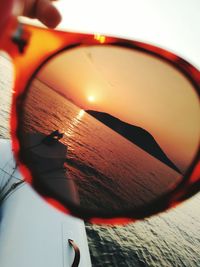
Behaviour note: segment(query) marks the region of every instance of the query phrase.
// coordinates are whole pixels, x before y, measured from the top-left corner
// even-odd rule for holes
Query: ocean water
[[[200,266],[200,196],[199,194],[182,204],[177,208],[145,220],[124,226],[102,226],[86,224],[86,228],[91,256],[93,266],[158,266],[165,267],[176,266],[181,267]],[[9,138],[9,116],[12,76],[12,68],[4,56],[0,61],[0,138]],[[77,124],[81,125],[81,114],[78,112],[73,123],[66,128],[67,143],[69,147],[70,156],[75,159],[76,164],[80,163],[81,159],[76,157],[84,157],[84,154],[74,155],[75,147],[73,147],[74,142],[69,143],[78,135],[74,135]],[[90,167],[95,164],[90,156],[87,160],[88,171],[92,172],[95,168]],[[69,169],[71,167],[71,175],[75,176],[84,174],[84,172],[78,173],[69,163]],[[108,168],[102,164],[101,176],[103,171],[109,177]],[[46,132],[49,128],[42,125]],[[35,129],[30,124],[28,129]],[[117,164],[114,164],[113,174]]]

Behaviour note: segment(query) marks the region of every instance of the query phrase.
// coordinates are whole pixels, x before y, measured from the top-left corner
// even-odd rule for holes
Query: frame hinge
[[[15,32],[13,33],[12,38],[12,42],[17,46],[19,51],[21,54],[24,53],[25,48],[28,44],[29,37],[27,33],[27,32],[24,31],[23,25],[19,23]]]

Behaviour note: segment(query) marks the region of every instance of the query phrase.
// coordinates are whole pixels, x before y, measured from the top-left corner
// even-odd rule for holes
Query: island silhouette
[[[85,110],[88,114],[92,116],[113,130],[133,143],[145,151],[165,164],[179,173],[182,174],[178,167],[170,160],[164,152],[151,134],[143,128],[129,124],[107,113],[91,110]]]

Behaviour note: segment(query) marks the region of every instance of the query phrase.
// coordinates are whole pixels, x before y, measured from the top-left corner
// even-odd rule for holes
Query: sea
[[[198,194],[191,199],[181,204],[177,207],[146,219],[133,223],[121,226],[99,225],[85,223],[90,253],[93,266],[125,266],[148,267],[152,266],[167,267],[200,267],[200,194]],[[79,175],[85,180],[84,173],[90,174],[86,177],[94,177],[94,174],[101,179],[111,177],[115,173],[119,163],[108,162],[111,167],[111,172],[105,164],[101,164],[101,169],[96,172],[94,157],[99,155],[97,143],[93,141],[93,147],[87,146],[91,150],[75,155],[76,146],[73,145],[77,136],[78,130],[78,125],[84,127],[83,123],[83,111],[76,112],[76,116],[72,114],[75,118],[67,126],[65,132],[69,149],[69,156],[73,159],[75,159],[73,163],[67,165],[74,180]],[[0,58],[0,138],[9,138],[9,119],[13,79],[13,70],[11,62],[7,55],[2,54]],[[83,147],[83,139],[85,143],[87,140],[82,137],[76,145],[80,148]],[[38,128],[43,127],[47,133],[50,126],[43,123]],[[151,170],[152,177],[156,176],[156,170]],[[86,159],[85,165],[80,167],[80,163],[84,164],[82,159]],[[29,129],[36,130],[32,125],[28,125]],[[51,125],[58,126],[54,119]],[[104,142],[106,135],[106,131],[102,139]],[[27,116],[31,116],[31,112],[27,112]],[[79,172],[74,170],[79,166]],[[98,123],[95,127],[102,127]],[[151,191],[156,188],[155,183]],[[158,171],[163,171],[161,166]],[[95,133],[91,129],[91,135]],[[128,144],[122,143],[123,147]],[[118,174],[123,175],[120,172],[118,169]],[[57,113],[57,118],[61,115]],[[90,153],[91,157],[86,156]],[[38,84],[34,87],[38,88]],[[114,143],[112,147],[116,147]],[[34,122],[35,116],[32,119]],[[111,138],[112,141],[116,138]],[[100,157],[103,157],[103,152]],[[89,203],[92,203],[92,198]],[[92,118],[87,117],[88,120]]]
[[[43,82],[36,77],[31,84],[26,98],[23,104],[23,108],[20,121],[22,136],[22,145],[27,148],[31,146],[38,134],[42,134],[47,135],[58,129],[63,135],[59,142],[67,149],[65,165],[67,172],[66,178],[73,181],[77,189],[81,204],[81,206],[98,210],[104,210],[109,211],[137,207],[156,198],[177,182],[180,181],[181,175],[168,166],[149,154],[84,111]]]

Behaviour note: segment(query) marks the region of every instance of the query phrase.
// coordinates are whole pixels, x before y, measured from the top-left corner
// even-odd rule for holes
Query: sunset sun
[[[95,97],[93,95],[89,95],[87,98],[87,100],[91,103],[95,102]]]

